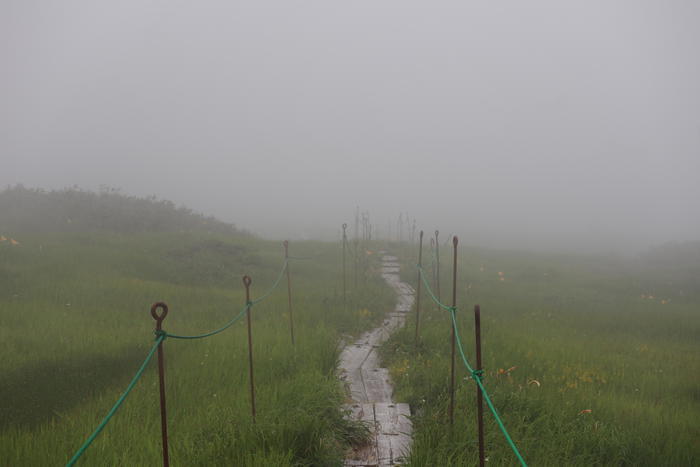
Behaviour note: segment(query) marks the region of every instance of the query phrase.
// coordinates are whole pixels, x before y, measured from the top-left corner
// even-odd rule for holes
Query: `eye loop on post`
[[[247,289],[252,284],[252,280],[250,276],[246,275],[244,275],[242,279],[244,285]]]
[[[164,302],[155,302],[151,307],[150,312],[153,318],[156,322],[156,329],[159,330],[161,329],[162,322],[167,315],[169,310],[168,305]],[[156,312],[159,307],[163,311],[160,315]]]

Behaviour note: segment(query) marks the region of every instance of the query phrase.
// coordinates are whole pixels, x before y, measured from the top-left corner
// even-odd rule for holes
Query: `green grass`
[[[700,456],[700,330],[698,265],[675,260],[657,268],[645,261],[460,249],[457,314],[467,354],[473,364],[473,304],[481,304],[486,385],[507,427],[529,465],[693,465]],[[171,306],[163,328],[175,334],[198,334],[222,325],[240,311],[244,303],[242,274],[253,276],[252,298],[259,297],[276,278],[282,263],[282,245],[232,233],[109,233],[13,234],[20,246],[0,245],[0,465],[63,465],[94,429],[125,388],[154,341],[150,304],[163,299]],[[172,465],[340,465],[346,448],[367,436],[365,427],[342,418],[345,395],[335,375],[340,343],[375,325],[395,300],[376,273],[376,255],[370,256],[369,269],[355,290],[350,259],[348,263],[349,306],[343,306],[339,245],[316,242],[292,243],[290,254],[314,259],[291,262],[297,346],[290,347],[285,283],[252,311],[258,417],[253,425],[250,414],[245,320],[217,336],[197,341],[165,340],[168,415]],[[382,349],[396,385],[396,400],[411,403],[416,431],[410,465],[472,465],[476,464],[475,388],[460,365],[455,427],[447,426],[450,321],[447,314],[428,304],[424,293],[421,343],[415,349],[413,317]],[[77,465],[157,465],[160,461],[160,426],[156,368],[152,362],[128,399]],[[489,465],[515,465],[515,459],[489,413],[485,414]],[[403,278],[415,283],[414,252],[392,244],[404,265]],[[450,297],[450,252],[443,246],[442,297]]]
[[[283,262],[282,244],[254,239],[250,236],[202,233],[116,235],[111,233],[24,235],[12,234],[22,245],[0,244],[0,437],[0,464],[16,466],[63,465],[95,428],[125,388],[153,343],[154,321],[148,312],[152,303],[163,299],[171,307],[162,327],[175,334],[195,334],[217,328],[238,313],[245,304],[241,276],[246,273],[253,277],[252,298],[260,296],[273,282]],[[348,446],[367,435],[364,426],[345,420],[341,409],[345,396],[335,374],[341,339],[373,326],[395,299],[372,272],[357,290],[350,290],[348,307],[343,306],[339,265],[340,246],[316,242],[291,243],[291,255],[313,257],[312,261],[291,261],[296,347],[290,343],[285,280],[269,298],[253,308],[253,333],[258,416],[255,425],[251,422],[245,319],[217,336],[197,341],[165,340],[165,348],[170,455],[173,465],[339,465]],[[156,368],[153,362],[119,411],[77,465],[158,465],[161,456],[160,427]]]
[[[485,384],[510,433],[529,465],[652,465],[695,466],[700,456],[700,325],[697,268],[655,271],[638,261],[615,259],[460,249],[458,286],[459,329],[470,364],[474,365],[473,304],[481,304]],[[475,385],[458,359],[455,426],[448,426],[449,351],[450,321],[448,312],[436,310],[424,295],[420,346],[414,347],[414,318],[383,347],[383,355],[395,380],[398,400],[410,402],[414,416],[415,436],[410,466],[475,465],[478,461],[476,434]],[[486,433],[488,465],[516,465],[517,461],[486,407]],[[441,284],[443,301],[451,295],[451,251],[443,247]],[[402,276],[415,284],[415,273],[405,270]],[[654,300],[640,298],[654,290]],[[413,258],[414,252],[404,251],[405,259]],[[499,280],[498,272],[504,272],[504,281]]]

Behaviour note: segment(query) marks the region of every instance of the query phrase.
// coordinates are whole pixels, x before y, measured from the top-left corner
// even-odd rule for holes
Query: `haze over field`
[[[417,219],[419,227],[464,235],[464,242],[499,247],[567,248],[628,251],[667,241],[700,240],[700,4],[692,1],[476,2],[359,1],[353,2],[155,2],[9,1],[0,6],[0,186],[18,184],[46,188],[115,186],[133,195],[155,194],[270,237],[332,237],[344,221],[351,224],[355,206],[369,210],[377,228],[384,232],[402,211]]]

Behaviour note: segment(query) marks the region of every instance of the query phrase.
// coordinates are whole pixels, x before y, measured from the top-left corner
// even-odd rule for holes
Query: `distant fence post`
[[[451,365],[450,388],[450,425],[453,425],[454,421],[454,404],[455,382],[455,349],[456,333],[454,323],[452,323],[451,330]],[[457,261],[457,251],[458,239],[455,235],[453,239],[453,271],[452,304],[452,312],[456,314],[456,295]],[[436,241],[437,239],[437,230],[436,232]]]
[[[342,234],[342,269],[343,291],[343,299],[344,305],[346,302],[346,249],[347,237],[346,235],[347,223],[343,223],[342,226],[343,233]]]
[[[358,280],[359,258],[359,239],[355,237],[354,246],[354,262],[353,260],[354,268],[354,289],[357,290],[358,288]]]
[[[439,243],[438,238],[439,234],[439,230],[435,230],[435,245],[436,267],[436,294],[439,302],[441,300],[440,283],[440,266]]]
[[[435,245],[434,237],[430,237],[430,247],[429,249],[431,261],[431,270],[433,287],[435,284],[436,273],[435,260],[435,253],[434,249]]]
[[[419,242],[418,265],[419,269],[418,273],[418,277],[416,293],[416,318],[415,341],[416,347],[418,346],[419,334],[420,303],[421,282],[421,278],[422,270],[421,272],[422,262],[422,251],[423,231],[421,230],[419,234]],[[415,229],[415,222],[414,224],[414,231]]]
[[[158,355],[159,386],[161,417],[162,445],[163,463],[164,467],[169,467],[168,439],[167,430],[167,418],[166,409],[165,386],[164,361],[163,340],[158,345],[157,351]],[[153,318],[156,322],[156,334],[162,332],[162,322],[168,314],[168,307],[166,303],[162,302],[157,302],[152,305],[150,312]],[[162,313],[158,316],[157,309],[162,309]]]
[[[247,326],[248,339],[249,359],[249,376],[251,400],[251,411],[254,424],[255,422],[256,413],[255,398],[254,376],[253,363],[253,348],[252,341],[251,318],[251,313],[252,303],[250,299],[250,286],[253,280],[248,276],[246,275],[242,277],[246,292],[246,304]]]
[[[291,342],[293,346],[295,345],[294,330],[292,308],[291,284],[289,264],[289,259],[288,248],[289,244],[288,240],[284,240],[283,244],[285,252],[285,263],[288,288],[288,306],[290,325]]]
[[[483,399],[481,387],[477,384],[477,408],[478,430],[479,452],[480,467],[485,467],[484,425],[483,427]],[[475,322],[476,364],[476,371],[477,377],[481,378],[481,372],[483,371],[482,364],[481,342],[480,321],[480,307],[477,303],[474,308]]]

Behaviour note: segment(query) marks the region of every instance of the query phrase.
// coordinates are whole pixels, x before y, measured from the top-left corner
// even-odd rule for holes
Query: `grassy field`
[[[474,365],[474,303],[482,305],[482,343],[484,351],[485,384],[510,433],[529,465],[654,465],[684,466],[697,465],[700,452],[700,265],[692,255],[680,255],[678,261],[663,261],[663,256],[637,260],[460,249],[457,317],[467,356]],[[397,386],[398,400],[410,402],[414,415],[415,439],[409,466],[453,465],[475,465],[478,461],[476,434],[475,385],[459,361],[455,425],[450,429],[447,413],[448,406],[450,313],[436,309],[424,294],[421,339],[417,349],[414,342],[415,320],[385,344],[382,352]],[[488,465],[516,465],[517,461],[486,408],[486,432]],[[441,287],[443,302],[451,297],[451,246],[441,248]],[[404,264],[415,263],[415,251],[403,249]],[[415,284],[416,272],[405,267],[401,277]],[[430,277],[432,260],[423,262]]]
[[[273,283],[283,263],[282,244],[258,239],[232,226],[158,200],[70,190],[48,193],[15,187],[0,194],[0,266],[0,466],[63,466],[119,397],[152,346],[154,322],[149,313],[151,303],[162,300],[171,306],[163,328],[174,334],[196,334],[215,329],[239,313],[244,304],[242,274],[253,276],[252,298],[260,297]],[[481,304],[486,387],[529,466],[650,465],[695,466],[700,454],[700,249],[695,245],[667,245],[635,259],[494,251],[460,247],[457,315],[467,354],[473,364],[473,304]],[[244,320],[212,338],[191,341],[165,340],[170,448],[172,465],[339,466],[348,447],[367,435],[366,428],[343,418],[344,391],[334,375],[341,343],[377,324],[396,301],[377,273],[377,255],[363,255],[369,266],[355,288],[352,261],[348,260],[348,306],[343,305],[339,243],[293,242],[290,255],[311,258],[291,261],[297,346],[290,343],[285,282],[252,311],[258,417],[252,424],[249,403],[246,330]],[[423,293],[420,343],[415,346],[413,318],[383,346],[383,356],[396,384],[396,400],[412,404],[415,431],[410,466],[474,465],[477,461],[474,383],[459,365],[456,422],[452,428],[447,424],[450,318],[434,306]],[[161,455],[157,373],[152,362],[133,392],[77,465],[159,465]],[[516,461],[489,413],[486,414],[488,465],[514,465]],[[415,283],[416,248],[393,243],[387,248],[401,257],[403,279]],[[450,298],[451,248],[442,246],[442,300]],[[423,265],[430,276],[433,262],[426,247]]]
[[[19,245],[0,243],[0,446],[0,465],[15,466],[63,465],[99,423],[127,385],[153,343],[154,322],[149,313],[150,304],[163,299],[171,308],[163,327],[174,334],[195,334],[217,328],[240,311],[244,303],[242,274],[253,276],[252,297],[258,297],[272,284],[284,261],[281,243],[263,241],[244,234],[206,233],[102,233],[14,234]],[[165,340],[166,371],[171,461],[175,465],[338,465],[351,442],[366,436],[366,429],[343,419],[344,394],[334,374],[341,338],[372,326],[395,299],[372,272],[356,291],[349,279],[349,307],[342,306],[339,244],[306,242],[291,244],[290,255],[312,257],[290,263],[293,284],[296,348],[290,344],[285,280],[268,299],[252,309],[258,418],[252,424],[249,403],[246,328],[243,320],[219,335],[197,341]],[[153,361],[126,402],[77,465],[158,465],[161,457],[160,428],[156,367]]]

